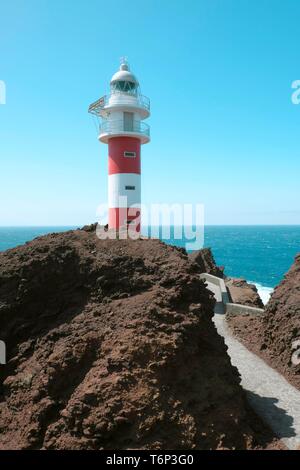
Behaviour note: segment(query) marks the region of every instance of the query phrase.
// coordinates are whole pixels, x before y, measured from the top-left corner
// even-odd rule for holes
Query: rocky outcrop
[[[194,263],[197,267],[198,273],[206,273],[222,278],[224,277],[224,267],[217,266],[210,248],[202,248],[204,249],[194,251],[188,254],[190,261]]]
[[[300,254],[298,254],[292,266],[281,283],[275,289],[267,305],[262,324],[262,349],[266,351],[274,367],[278,368],[300,388]]]
[[[49,235],[39,238],[26,245],[0,254],[0,314],[1,338],[7,342],[8,364],[0,367],[0,449],[187,449],[252,448],[264,444],[269,437],[268,432],[247,407],[237,371],[231,364],[222,338],[218,335],[212,322],[213,300],[184,251],[155,240],[98,240],[94,232],[89,229]]]
[[[258,293],[256,286],[247,282],[246,280],[242,279],[226,277],[225,282],[230,298],[230,301],[234,303],[260,308],[264,308],[264,305]]]
[[[285,376],[290,382],[300,389],[300,253],[295,259],[294,263],[286,275],[284,279],[275,289],[268,303],[265,308],[265,313],[260,316],[254,315],[232,316],[228,316],[227,320],[230,327],[235,334],[249,349],[258,354],[272,366]]]
[[[84,226],[80,229],[87,232],[96,232],[96,231],[98,224],[96,221],[95,223],[94,223],[87,225]],[[108,226],[108,225],[104,226],[102,226],[100,227],[104,229],[106,228],[107,230]]]

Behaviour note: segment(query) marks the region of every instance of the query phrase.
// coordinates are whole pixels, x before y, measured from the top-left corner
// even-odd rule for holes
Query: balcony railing
[[[149,98],[140,94],[135,94],[127,92],[128,93],[122,92],[115,92],[108,95],[102,97],[98,100],[89,106],[89,113],[94,114],[98,116],[101,115],[101,111],[106,107],[111,106],[121,105],[125,105],[144,108],[145,110],[150,111],[150,102]]]
[[[150,129],[149,125],[144,122],[140,121],[135,121],[127,123],[122,120],[117,120],[115,121],[104,121],[100,124],[99,129],[100,134],[109,134],[130,133],[141,134],[145,136],[150,137]]]
[[[141,139],[141,143],[146,143],[150,141],[150,129],[149,125],[141,121],[135,121],[127,123],[122,120],[117,120],[115,121],[102,121],[99,127],[99,139],[103,142],[107,143],[110,136],[128,136],[137,137]]]

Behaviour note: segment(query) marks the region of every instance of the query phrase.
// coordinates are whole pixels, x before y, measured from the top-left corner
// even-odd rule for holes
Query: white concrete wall
[[[140,174],[126,173],[118,173],[109,175],[108,180],[108,204],[110,208],[127,207],[134,205],[141,205],[141,178]],[[124,186],[135,186],[135,190],[126,190]],[[127,198],[127,204],[123,197],[120,201],[119,197],[126,196]]]
[[[236,314],[234,315],[251,314],[255,314],[260,315],[264,314],[264,309],[262,309],[241,304],[227,303],[225,308],[226,312],[227,313]]]
[[[225,283],[223,279],[217,277],[207,273],[201,273],[200,278],[207,281],[207,283],[212,285],[213,291],[217,289],[215,297],[220,298],[219,303],[222,303],[224,307],[222,310],[220,307],[220,313],[229,313],[238,315],[243,314],[254,314],[261,315],[264,313],[264,309],[262,309],[245,305],[232,303],[229,302],[229,297]]]
[[[200,276],[201,279],[204,279],[213,284],[217,286],[220,290],[222,301],[225,304],[229,302],[229,297],[225,283],[223,279],[217,277],[207,273],[201,273]]]

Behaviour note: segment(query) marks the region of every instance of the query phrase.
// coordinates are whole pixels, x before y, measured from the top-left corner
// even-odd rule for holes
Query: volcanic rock
[[[300,284],[300,254],[298,254],[293,264],[282,282],[275,289],[267,305],[265,314],[262,323],[263,339],[262,348],[268,353],[273,365],[278,368],[300,388]]]
[[[0,449],[207,449],[234,448],[247,449],[265,446],[272,437],[247,406],[237,370],[232,366],[223,340],[217,333],[212,321],[214,301],[184,251],[155,240],[98,240],[93,230],[77,230],[38,238],[24,246],[0,253],[0,335],[7,345],[8,363],[0,368]]]
[[[231,300],[231,302],[235,303],[249,306],[253,307],[264,308],[264,305],[258,293],[256,286],[247,282],[246,280],[236,278],[226,277],[225,284],[229,293]]]
[[[228,324],[237,337],[250,349],[254,352],[258,354],[272,366],[285,376],[291,383],[300,389],[300,254],[296,256],[295,261],[283,280],[275,289],[266,307],[264,315],[228,316]]]
[[[204,249],[192,251],[188,255],[190,260],[197,265],[197,271],[200,273],[207,273],[215,276],[220,278],[224,278],[224,267],[217,266],[210,248],[202,248]]]

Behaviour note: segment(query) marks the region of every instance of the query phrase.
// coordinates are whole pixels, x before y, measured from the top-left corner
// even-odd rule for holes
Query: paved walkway
[[[226,324],[225,315],[219,314],[220,293],[217,292],[217,286],[208,283],[208,287],[215,295],[217,301],[214,321],[218,331],[224,338],[232,364],[238,368],[242,380],[241,384],[245,390],[249,401],[252,407],[270,427],[289,449],[295,449],[300,448],[300,392],[286,381],[284,377],[266,364],[263,360],[251,352],[236,339],[233,337]]]
[[[228,353],[231,358],[231,363],[237,367],[241,376],[242,380],[241,384],[245,390],[252,407],[273,430],[276,435],[283,440],[284,444],[290,449],[295,449],[300,447],[300,392],[286,381],[283,376],[270,367],[261,359],[251,352],[232,336],[225,322],[225,315],[215,314],[214,319],[219,334],[223,336],[228,347]]]

